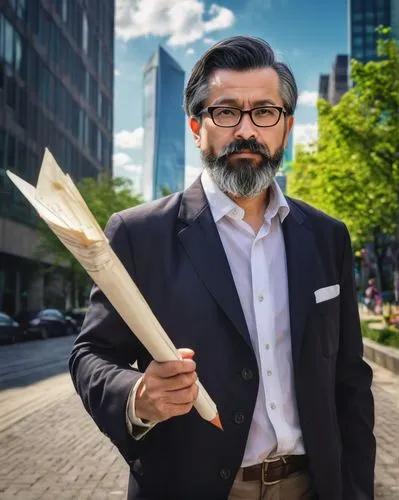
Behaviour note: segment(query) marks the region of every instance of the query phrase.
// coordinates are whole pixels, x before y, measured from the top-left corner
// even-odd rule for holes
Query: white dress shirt
[[[235,203],[216,186],[205,168],[201,175],[201,181],[228,260],[243,311],[257,361],[259,370],[259,388],[252,422],[242,463],[243,467],[259,463],[268,456],[284,454],[304,454],[304,448],[302,435],[298,417],[294,386],[291,347],[288,290],[285,248],[281,224],[289,212],[289,205],[275,180],[270,189],[270,200],[264,216],[264,223],[256,235],[250,225],[243,220],[244,210]]]

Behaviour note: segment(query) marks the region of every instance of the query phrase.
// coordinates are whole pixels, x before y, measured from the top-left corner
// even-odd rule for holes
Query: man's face
[[[254,196],[265,190],[271,183],[279,167],[293,122],[293,117],[286,118],[282,114],[277,124],[271,127],[259,127],[254,124],[248,114],[244,114],[239,124],[235,127],[225,128],[216,125],[208,113],[203,113],[200,124],[193,117],[189,120],[196,144],[200,149],[204,164],[219,188],[236,196],[249,197]],[[278,74],[270,67],[247,71],[217,70],[210,76],[208,98],[204,106],[231,106],[244,110],[267,105],[284,106],[280,93]]]

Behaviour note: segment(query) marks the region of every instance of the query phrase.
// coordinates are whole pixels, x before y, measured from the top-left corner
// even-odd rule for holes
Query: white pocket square
[[[340,284],[335,284],[337,285],[333,285],[319,289],[314,292],[316,301],[316,303],[318,303],[332,299],[340,295]]]

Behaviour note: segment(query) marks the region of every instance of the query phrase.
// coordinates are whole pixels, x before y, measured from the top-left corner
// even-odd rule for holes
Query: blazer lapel
[[[199,178],[185,191],[184,191],[178,217],[183,224],[178,233],[179,238],[200,277],[218,304],[223,310],[251,348],[252,346],[245,319],[228,262],[220,237]]]
[[[282,225],[284,237],[287,264],[290,320],[292,351],[294,366],[298,364],[305,326],[309,308],[314,300],[315,280],[317,273],[318,260],[317,251],[314,241],[312,232],[306,225],[306,218],[302,211],[287,197],[290,208],[290,212],[284,220]]]

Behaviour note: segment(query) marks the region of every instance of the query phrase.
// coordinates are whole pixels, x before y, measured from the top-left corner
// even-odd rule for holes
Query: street
[[[108,439],[103,436],[86,413],[74,391],[67,369],[67,360],[74,337],[64,337],[0,347],[0,496],[1,500],[68,499],[78,500],[89,499],[126,499],[128,468]],[[373,364],[374,376],[374,392],[376,408],[376,434],[378,446],[376,476],[376,499],[399,500],[399,377]]]

